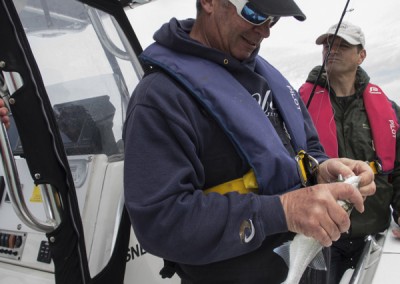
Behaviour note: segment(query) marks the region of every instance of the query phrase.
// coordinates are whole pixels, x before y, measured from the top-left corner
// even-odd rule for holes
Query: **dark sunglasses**
[[[264,14],[257,11],[253,4],[245,0],[228,0],[236,7],[237,13],[240,17],[251,24],[256,25],[258,26],[263,24],[268,21],[270,21],[270,27],[274,25],[279,19],[280,17],[264,15]]]

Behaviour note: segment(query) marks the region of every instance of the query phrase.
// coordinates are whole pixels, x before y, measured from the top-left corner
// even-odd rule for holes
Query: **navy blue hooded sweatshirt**
[[[242,176],[250,169],[248,161],[232,142],[221,126],[203,105],[191,95],[185,87],[170,75],[161,70],[145,76],[136,88],[129,105],[124,129],[125,155],[125,165],[124,176],[126,205],[129,212],[136,236],[144,249],[153,254],[178,263],[180,276],[198,283],[211,283],[210,279],[217,279],[216,273],[208,272],[230,269],[226,273],[222,273],[221,280],[230,283],[252,283],[248,282],[230,282],[228,275],[237,280],[239,276],[249,280],[247,273],[256,269],[260,280],[276,279],[265,274],[280,275],[272,266],[277,266],[285,273],[286,266],[279,257],[272,253],[272,249],[288,239],[287,226],[279,195],[266,193],[262,195],[250,194],[241,195],[234,192],[222,196],[216,193],[205,195],[202,190]],[[208,48],[193,40],[188,36],[194,20],[179,21],[173,19],[155,34],[155,42],[177,53],[206,59],[224,67],[261,105],[258,111],[263,112],[277,131],[270,135],[279,135],[279,147],[287,151],[285,156],[295,156],[290,134],[277,108],[273,106],[273,95],[269,91],[268,81],[255,72],[256,53],[248,60],[241,62],[217,50]],[[303,120],[301,124],[306,138],[306,150],[321,162],[326,159],[309,116],[298,95],[294,93]],[[252,220],[254,236],[247,244],[242,242],[239,235],[240,227],[244,220]],[[290,178],[281,174],[277,168],[275,177],[283,179]],[[146,61],[152,55],[145,51],[143,57]],[[277,193],[284,193],[294,188],[284,188]]]

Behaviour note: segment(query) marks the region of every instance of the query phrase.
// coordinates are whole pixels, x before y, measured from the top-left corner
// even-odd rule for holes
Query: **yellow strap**
[[[380,163],[376,161],[374,161],[368,162],[367,160],[367,162],[372,170],[374,174],[378,174],[382,172],[382,167]]]
[[[377,170],[375,166],[375,162],[373,160],[372,162],[368,162],[368,163],[374,174],[377,174]]]
[[[256,193],[258,192],[258,185],[253,169],[251,169],[241,178],[235,179],[219,185],[212,187],[203,191],[205,192],[203,193],[207,194],[211,192],[215,192],[223,195],[224,194],[235,191],[241,194],[246,194],[251,192]]]
[[[251,169],[241,178],[235,179],[213,187],[204,190],[204,193],[207,194],[211,192],[216,192],[222,194],[222,195],[233,191],[237,192],[241,194],[246,194],[251,192],[258,193],[258,185],[253,169]],[[313,158],[309,155],[303,150],[301,150],[296,157],[299,172],[302,179],[302,184],[306,185],[308,179],[307,170],[305,163],[305,159],[309,164],[308,166],[311,171],[310,175],[314,173],[318,168],[318,161]]]
[[[307,184],[308,178],[307,180],[307,175],[304,163],[304,158],[306,153],[304,150],[300,150],[297,156],[295,157],[297,162],[298,169],[302,182],[302,183],[304,186]]]
[[[251,192],[256,193],[258,192],[258,185],[253,169],[251,169],[241,178],[235,179],[219,185],[212,187],[203,191],[206,194],[213,192],[219,193],[219,194],[223,195],[227,193],[235,191],[241,194],[246,194]],[[304,165],[302,161],[304,157],[304,152],[300,151],[298,156],[299,160],[298,163],[300,172],[302,176],[306,179],[306,171]],[[379,173],[378,172],[377,167],[377,163],[374,161],[370,162],[367,162],[375,174]]]

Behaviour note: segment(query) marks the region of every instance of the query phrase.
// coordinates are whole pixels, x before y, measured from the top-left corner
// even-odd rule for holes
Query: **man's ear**
[[[359,56],[358,65],[361,65],[362,63],[365,59],[367,55],[367,53],[365,49],[362,49],[360,52]]]
[[[202,9],[206,12],[209,13],[213,11],[214,3],[216,1],[212,0],[200,0],[200,4],[202,5]]]

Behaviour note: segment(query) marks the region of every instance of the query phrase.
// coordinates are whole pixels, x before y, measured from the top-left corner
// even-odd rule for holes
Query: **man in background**
[[[330,27],[328,31],[317,38],[316,43],[323,46],[322,54],[325,61],[325,66],[316,66],[310,73],[305,84],[300,89],[300,94],[305,103],[310,105],[308,109],[316,127],[322,144],[329,158],[343,157],[365,161],[370,165],[375,174],[375,182],[377,186],[376,194],[367,198],[365,202],[365,213],[351,211],[351,229],[344,233],[338,241],[334,242],[331,248],[331,258],[330,283],[338,283],[346,270],[356,266],[365,244],[365,236],[374,235],[387,229],[391,221],[391,205],[393,210],[393,217],[397,223],[400,211],[400,137],[399,126],[400,110],[396,103],[388,99],[381,88],[371,83],[368,75],[360,66],[366,58],[365,37],[360,27],[344,21],[340,26],[336,37],[334,37],[337,25]],[[311,92],[316,84],[315,94]]]

